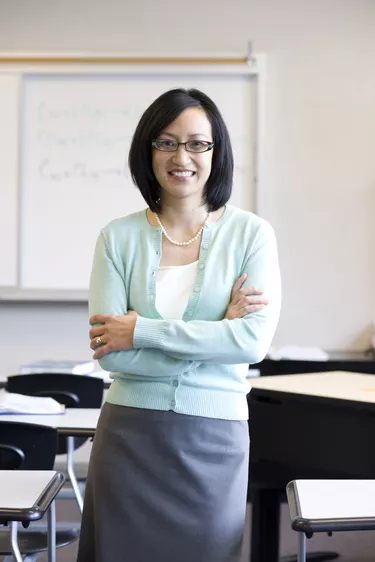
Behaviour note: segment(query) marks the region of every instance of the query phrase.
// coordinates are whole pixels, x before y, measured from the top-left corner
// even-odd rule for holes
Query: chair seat
[[[45,532],[29,530],[25,531],[20,529],[18,533],[18,543],[21,554],[34,554],[48,550],[47,549],[47,537]],[[59,548],[70,544],[79,538],[79,529],[74,530],[64,531],[56,531],[56,547]],[[0,555],[3,556],[12,554],[10,535],[9,529],[5,527],[0,530]]]

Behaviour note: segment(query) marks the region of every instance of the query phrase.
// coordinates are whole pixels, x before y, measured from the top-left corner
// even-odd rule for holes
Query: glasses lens
[[[155,140],[155,147],[160,150],[163,151],[167,151],[169,152],[176,151],[178,146],[177,142],[173,140],[165,139]]]
[[[208,150],[212,143],[206,142],[208,141],[202,141],[197,140],[193,141],[190,141],[186,143],[186,147],[188,151],[197,153],[204,152]]]

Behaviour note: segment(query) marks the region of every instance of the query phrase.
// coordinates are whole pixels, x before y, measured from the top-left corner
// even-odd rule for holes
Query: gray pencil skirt
[[[239,562],[243,537],[248,479],[249,437],[247,421],[232,421],[177,414],[173,412],[132,408],[106,403],[103,407],[93,445],[90,461],[86,488],[77,562]]]

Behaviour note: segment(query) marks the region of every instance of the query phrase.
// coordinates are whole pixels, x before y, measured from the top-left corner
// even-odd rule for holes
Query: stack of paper
[[[7,414],[11,413],[18,414],[61,414],[65,412],[65,406],[61,404],[57,401],[49,397],[39,397],[24,395],[13,393],[9,393],[3,389],[0,389],[0,414]]]
[[[95,361],[78,361],[68,360],[66,361],[46,360],[31,362],[20,366],[19,370],[19,374],[47,373],[76,374],[89,375],[94,371],[95,365]]]
[[[318,347],[310,346],[305,347],[293,345],[286,345],[275,348],[271,347],[267,353],[267,357],[273,360],[280,360],[284,359],[295,360],[318,361],[328,361],[329,357],[328,353]]]

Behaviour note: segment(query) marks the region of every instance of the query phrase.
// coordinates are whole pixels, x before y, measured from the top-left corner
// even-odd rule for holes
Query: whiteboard
[[[85,291],[88,287],[94,247],[100,229],[113,219],[145,208],[146,204],[131,180],[127,165],[129,146],[136,126],[143,112],[156,97],[170,88],[179,87],[192,87],[200,89],[212,97],[222,112],[231,136],[235,159],[234,188],[231,203],[247,210],[254,210],[257,154],[257,106],[258,96],[256,72],[197,72],[180,67],[179,71],[162,73],[132,72],[121,73],[79,72],[23,72],[20,86],[18,203],[17,220],[18,255],[16,276],[19,290],[40,290]]]
[[[15,286],[18,282],[17,274],[18,248],[18,193],[16,188],[18,180],[18,158],[17,154],[18,146],[18,124],[19,85],[20,81],[17,75],[0,76],[0,183],[0,239],[3,243],[1,251],[0,268],[0,286]]]

